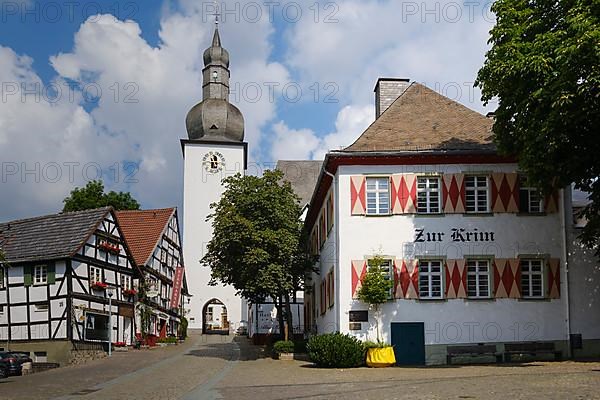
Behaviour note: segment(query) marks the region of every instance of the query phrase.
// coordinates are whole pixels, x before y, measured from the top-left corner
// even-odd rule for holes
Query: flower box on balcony
[[[137,293],[138,292],[134,289],[127,289],[122,291],[125,296],[135,296]]]
[[[113,254],[118,254],[120,251],[120,246],[117,244],[113,244],[109,242],[105,241],[104,241],[99,244],[99,246],[101,249]]]
[[[102,282],[94,282],[91,286],[92,289],[97,290],[102,290],[102,291],[106,290],[108,286],[106,283]]]

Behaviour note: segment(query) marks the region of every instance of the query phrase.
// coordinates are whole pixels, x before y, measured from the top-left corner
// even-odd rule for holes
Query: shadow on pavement
[[[192,350],[185,354],[185,356],[207,357],[212,358],[219,358],[227,361],[231,361],[237,359],[240,361],[252,361],[265,358],[269,358],[270,354],[266,351],[266,347],[263,346],[253,345],[248,338],[236,336],[230,343],[230,341],[219,343],[202,343],[201,348]],[[237,344],[240,350],[238,359],[235,349],[234,344]]]

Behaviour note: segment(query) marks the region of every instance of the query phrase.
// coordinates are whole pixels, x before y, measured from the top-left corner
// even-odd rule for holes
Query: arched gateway
[[[226,306],[219,299],[214,298],[205,303],[203,310],[203,334],[215,334],[228,335],[230,326],[227,310]]]

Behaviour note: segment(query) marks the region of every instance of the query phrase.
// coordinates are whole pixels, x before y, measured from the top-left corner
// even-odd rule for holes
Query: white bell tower
[[[224,334],[235,331],[242,320],[247,320],[246,311],[242,298],[235,295],[235,289],[230,286],[209,286],[211,271],[209,267],[200,264],[208,243],[212,238],[212,225],[205,220],[211,212],[210,204],[220,201],[224,189],[221,183],[223,178],[239,173],[244,174],[247,167],[247,145],[244,141],[244,119],[239,109],[229,103],[229,54],[221,45],[218,29],[215,28],[212,44],[204,53],[203,88],[203,100],[189,111],[186,120],[188,139],[181,139],[184,161],[183,248],[185,261],[188,287],[192,296],[190,303],[185,308],[190,310],[187,316],[190,329],[202,329],[205,334],[216,333]]]

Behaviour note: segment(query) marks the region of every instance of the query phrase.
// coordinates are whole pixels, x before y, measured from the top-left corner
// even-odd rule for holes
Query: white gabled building
[[[112,207],[92,210],[64,213],[0,223],[0,247],[6,255],[6,262],[0,270],[0,348],[30,352],[39,360],[68,363],[74,350],[107,348],[109,340],[109,329],[112,329],[112,342],[131,344],[134,339],[134,297],[127,292],[134,287],[135,267]],[[109,300],[106,293],[112,289],[112,321],[109,321]]]
[[[598,354],[600,334],[599,295],[590,290],[585,278],[593,274],[594,262],[580,266],[569,264],[572,218],[569,189],[542,199],[534,189],[526,187],[515,160],[498,154],[492,142],[491,128],[493,121],[419,84],[397,79],[379,79],[376,89],[377,119],[350,147],[327,153],[306,219],[313,252],[320,255],[318,270],[306,283],[305,304],[306,330],[311,333],[339,331],[352,334],[362,339],[375,339],[373,310],[355,298],[361,279],[374,255],[383,255],[388,278],[394,282],[389,301],[382,306],[383,338],[394,346],[399,364],[444,364],[448,345],[485,343],[496,345],[499,352],[510,342],[550,342],[567,357],[572,353],[569,344],[573,334],[581,334],[583,342],[579,355]],[[586,295],[594,305],[586,311],[587,323],[569,302],[582,303]],[[577,280],[570,279],[566,271],[577,268]],[[580,317],[576,332],[570,324]]]

